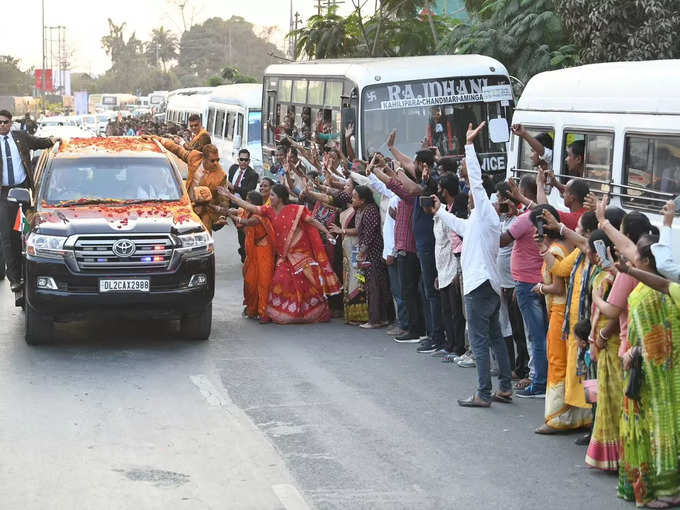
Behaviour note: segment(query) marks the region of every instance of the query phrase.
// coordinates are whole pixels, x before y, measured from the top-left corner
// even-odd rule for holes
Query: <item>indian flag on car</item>
[[[17,213],[13,229],[24,234],[28,233],[30,229],[30,225],[23,212],[23,208],[20,207]]]

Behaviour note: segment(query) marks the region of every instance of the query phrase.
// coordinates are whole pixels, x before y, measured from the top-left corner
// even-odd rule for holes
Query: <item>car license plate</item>
[[[150,292],[150,283],[148,279],[102,279],[99,281],[100,293],[113,292],[120,292],[124,293],[129,292]]]

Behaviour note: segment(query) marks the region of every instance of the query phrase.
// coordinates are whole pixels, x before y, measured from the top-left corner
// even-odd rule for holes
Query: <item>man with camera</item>
[[[52,146],[58,139],[54,138],[38,138],[25,131],[11,131],[12,115],[8,110],[0,110],[0,150],[1,154],[0,163],[0,240],[6,265],[6,275],[10,283],[12,291],[16,292],[20,290],[22,285],[21,262],[21,239],[19,233],[14,231],[13,227],[18,211],[19,205],[8,201],[8,194],[10,189],[17,187],[32,189],[34,185],[30,150],[46,149]]]

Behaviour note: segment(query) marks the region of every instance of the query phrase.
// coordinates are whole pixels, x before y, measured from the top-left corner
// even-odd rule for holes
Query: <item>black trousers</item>
[[[440,296],[442,314],[446,335],[446,341],[444,347],[446,351],[459,355],[465,354],[465,333],[466,321],[463,312],[463,296],[462,296],[459,276],[457,275],[451,283],[451,284],[444,288],[439,290]]]
[[[420,271],[420,264],[416,253],[406,252],[398,254],[397,261],[401,283],[401,298],[407,307],[409,319],[409,334],[421,336],[425,331],[425,322],[422,302],[419,293]]]
[[[7,201],[8,188],[2,188],[0,191],[0,244],[3,257],[2,263],[6,266],[6,275],[11,285],[21,282],[21,235],[13,229],[18,209],[18,204]]]
[[[517,301],[514,288],[502,288],[502,297],[507,307],[512,333],[512,337],[505,338],[511,364],[511,368],[522,378],[528,377],[529,373],[528,363],[529,359],[523,320]]]

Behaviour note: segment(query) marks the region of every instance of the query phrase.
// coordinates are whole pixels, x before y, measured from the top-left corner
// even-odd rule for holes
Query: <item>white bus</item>
[[[344,144],[345,129],[350,122],[355,124],[355,154],[365,160],[375,151],[387,154],[386,139],[391,130],[397,128],[396,145],[401,152],[410,156],[420,149],[424,138],[429,146],[438,146],[442,155],[463,157],[467,124],[499,118],[509,125],[514,105],[512,89],[506,68],[499,62],[489,57],[474,55],[452,55],[396,58],[327,60],[271,65],[266,69],[263,96],[262,147],[265,170],[269,168],[279,135],[279,127],[286,115],[294,117],[297,131],[314,131],[317,114],[322,117],[327,129],[330,121],[331,134]],[[492,143],[487,129],[479,139],[477,148],[485,170],[506,174],[506,143]]]
[[[581,139],[585,145],[583,178],[589,181],[591,189],[599,193],[609,193],[611,204],[629,210],[640,210],[648,214],[657,227],[663,222],[658,212],[666,201],[680,195],[680,59],[659,61],[608,63],[590,65],[543,73],[535,76],[528,82],[515,110],[513,123],[523,124],[532,135],[547,131],[554,139],[553,168],[556,174],[565,176],[569,174],[564,161],[568,145]],[[527,144],[512,135],[508,175],[531,171],[530,150]],[[680,230],[674,231],[676,252],[680,256]]]
[[[237,159],[238,151],[243,148],[248,149],[251,156],[251,167],[262,174],[261,125],[262,84],[235,84],[216,87],[208,99],[206,112],[204,116],[205,126],[211,137],[212,143],[218,147],[222,166],[226,171]]]
[[[186,127],[190,115],[194,113],[201,115],[204,123],[205,121],[204,115],[209,96],[214,91],[214,87],[197,87],[193,88],[180,89],[173,91],[168,94],[166,114],[166,120]]]

